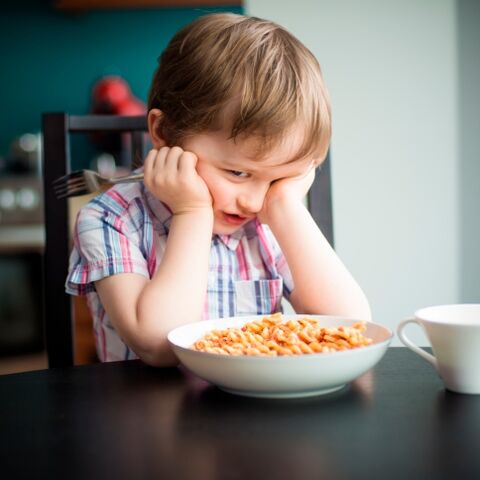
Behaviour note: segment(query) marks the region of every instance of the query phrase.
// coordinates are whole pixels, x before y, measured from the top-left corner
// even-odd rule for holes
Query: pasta
[[[264,317],[260,320],[247,323],[241,328],[231,328],[210,331],[192,345],[192,349],[199,351],[227,355],[259,355],[270,356],[297,355],[317,353],[326,353],[357,348],[371,344],[373,339],[365,337],[362,332],[366,330],[366,322],[358,322],[349,327],[345,326],[333,327],[321,327],[317,320],[306,317],[295,320],[283,321],[281,312],[270,316]]]

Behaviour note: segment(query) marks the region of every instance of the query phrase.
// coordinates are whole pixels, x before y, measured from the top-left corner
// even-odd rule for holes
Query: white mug
[[[450,305],[432,306],[415,311],[414,318],[404,320],[397,326],[397,333],[400,339],[406,346],[432,364],[436,369],[443,381],[446,388],[454,392],[470,394],[480,394],[480,304],[456,304]],[[405,325],[415,323],[423,327],[430,342],[434,355],[428,353],[413,343],[404,333]]]

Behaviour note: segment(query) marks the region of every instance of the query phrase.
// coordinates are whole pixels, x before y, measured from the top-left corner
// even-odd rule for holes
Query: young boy
[[[298,313],[343,315],[369,321],[371,312],[364,294],[324,238],[302,201],[313,181],[315,168],[324,160],[330,139],[331,122],[329,101],[318,64],[311,52],[283,28],[269,21],[232,14],[210,14],[195,21],[176,34],[160,58],[149,96],[148,126],[153,146],[144,163],[144,183],[117,185],[88,203],[78,215],[66,291],[72,294],[86,294],[94,320],[98,355],[101,361],[136,358],[160,367],[177,363],[167,341],[167,333],[177,326],[202,319],[251,314],[270,314],[281,310],[281,300],[284,295]]]

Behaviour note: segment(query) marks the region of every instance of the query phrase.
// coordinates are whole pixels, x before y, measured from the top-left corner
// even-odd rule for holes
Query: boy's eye
[[[228,170],[228,172],[232,175],[236,177],[244,178],[248,177],[249,174],[245,172],[233,170]]]

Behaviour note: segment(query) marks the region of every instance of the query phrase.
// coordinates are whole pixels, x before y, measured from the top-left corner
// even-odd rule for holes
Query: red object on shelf
[[[94,85],[92,93],[92,112],[99,114],[134,115],[141,115],[146,113],[146,105],[132,94],[130,87],[124,79],[118,76],[107,76],[102,78]]]
[[[118,76],[105,76],[95,83],[92,90],[91,101],[91,112],[95,114],[132,116],[145,115],[147,111],[146,104],[134,96],[127,81]],[[90,134],[91,140],[99,151],[110,153],[119,159],[131,146],[130,135],[108,132],[98,132]]]

